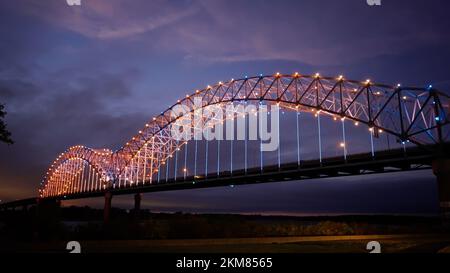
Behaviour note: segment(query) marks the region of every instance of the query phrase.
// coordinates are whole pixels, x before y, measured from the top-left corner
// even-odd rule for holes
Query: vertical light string
[[[186,180],[187,172],[187,159],[188,147],[188,143],[186,140],[185,144],[185,148],[184,163],[183,176],[184,174],[184,180]]]
[[[320,115],[320,111],[318,111],[317,114],[318,133],[319,150],[319,161],[321,165],[322,163],[322,147],[321,134],[321,130]]]
[[[194,158],[194,180],[197,175],[197,160],[198,144],[198,140],[196,139],[194,140],[195,144],[195,148],[194,148],[195,150],[194,155],[195,153]]]
[[[161,166],[163,162],[162,163],[160,156],[159,158],[159,153],[158,155],[157,162],[159,163],[158,166],[157,182],[159,183],[160,181]]]
[[[230,139],[230,173],[232,176],[233,172],[233,144],[234,140],[233,142],[234,137],[231,141]]]
[[[175,156],[174,173],[174,181],[177,181],[178,171],[178,158],[179,146],[179,142],[177,139],[176,144]]]
[[[98,191],[99,187],[99,182],[100,176],[98,171],[95,173],[96,177],[95,190]]]
[[[217,176],[221,175],[220,174],[220,145],[221,141],[220,136],[217,141]]]
[[[85,170],[85,163],[86,162],[82,161],[82,173],[79,186],[79,192],[83,191],[82,190],[84,180]]]
[[[375,156],[374,151],[374,139],[373,141],[374,128],[369,128],[370,137],[371,145],[371,152],[372,158]]]
[[[248,156],[248,150],[247,152],[248,146],[248,127],[248,116],[246,112],[244,112],[245,124],[245,146],[244,167],[245,174],[247,174]]]
[[[341,117],[342,129],[342,136],[343,144],[344,160],[346,163],[347,159],[347,144],[346,140],[345,125],[345,117],[343,117],[342,119]]]
[[[128,166],[126,166],[124,172],[124,187],[128,186],[127,185],[128,179]]]
[[[263,173],[263,152],[262,145],[263,147],[262,138],[262,117],[263,113],[265,115],[267,114],[259,111],[258,110],[259,129],[260,147],[260,172]],[[263,102],[260,102],[260,106],[262,103]]]
[[[66,188],[64,194],[70,194],[72,182],[73,172],[73,160],[71,160],[70,162],[69,160],[68,171],[68,183],[66,184]]]
[[[68,174],[69,174],[67,186],[65,192],[65,194],[70,194],[71,192],[73,178],[74,172],[73,173],[73,168],[74,164],[72,159],[69,163],[68,170]]]
[[[150,183],[153,183],[153,175],[154,157],[155,151],[154,146],[155,138],[156,137],[152,136],[152,140],[151,155],[150,173]]]
[[[136,179],[135,179],[136,181],[136,186],[138,186],[139,178],[140,160],[141,162],[140,149],[137,153],[137,157],[138,157],[137,161],[136,176],[135,175]]]
[[[145,185],[146,174],[147,168],[147,159],[148,149],[148,145],[146,142],[144,145],[145,152],[144,150],[144,157],[143,172],[142,181],[142,185]]]
[[[298,107],[297,106],[296,119],[296,125],[297,143],[297,164],[299,168],[301,164],[300,149],[300,142],[299,119],[300,114],[299,111]]]
[[[279,141],[278,149],[277,150],[278,164],[278,168],[280,171],[281,167],[281,141]],[[277,126],[276,131],[277,129],[278,139],[280,140],[281,139],[280,132],[280,116],[278,112],[278,117]],[[279,111],[279,110],[280,109],[276,110]]]
[[[131,160],[130,169],[130,178],[129,176],[130,184],[132,185],[134,184],[134,180],[133,182],[134,177],[133,172],[134,174],[134,156]]]
[[[88,164],[89,165],[88,172],[88,178],[85,184],[85,191],[89,191],[89,182],[91,178],[91,166],[92,165]]]
[[[209,146],[208,148],[209,140],[209,131],[207,128],[206,133],[206,139],[205,156],[205,178],[207,178],[208,174],[208,156],[209,148],[208,150]]]
[[[169,176],[169,166],[171,155],[169,155],[166,160],[166,174],[165,181],[168,182]]]

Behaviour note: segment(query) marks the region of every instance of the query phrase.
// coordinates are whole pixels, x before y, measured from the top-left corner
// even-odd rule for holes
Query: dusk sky
[[[246,0],[239,1],[81,0],[81,6],[68,6],[65,0],[0,0],[0,103],[6,104],[6,120],[15,145],[0,144],[0,200],[5,201],[36,196],[39,183],[49,165],[59,153],[74,145],[103,148],[118,149],[150,119],[186,94],[210,84],[250,75],[299,72],[304,74],[343,75],[350,79],[361,80],[369,78],[376,82],[417,86],[432,85],[448,94],[450,89],[450,2],[445,0],[382,0],[382,6],[368,6],[365,0],[306,0],[284,1]],[[219,212],[285,214],[386,213],[409,213],[432,214],[438,211],[436,182],[431,171],[415,172],[270,184],[146,194],[142,206],[157,211]],[[112,206],[131,207],[134,198],[130,196],[114,198]],[[73,201],[68,204],[101,206],[103,199]]]

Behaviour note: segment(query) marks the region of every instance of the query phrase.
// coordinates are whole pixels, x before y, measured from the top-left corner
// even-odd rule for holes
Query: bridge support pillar
[[[450,159],[441,158],[433,161],[433,171],[437,178],[438,190],[440,210],[442,219],[446,222],[450,222]]]
[[[106,192],[105,195],[104,212],[104,223],[107,224],[109,223],[111,210],[112,197],[112,193],[110,192]]]
[[[138,193],[134,195],[134,215],[135,219],[139,219],[140,215],[141,203],[142,198],[142,194],[140,193]]]

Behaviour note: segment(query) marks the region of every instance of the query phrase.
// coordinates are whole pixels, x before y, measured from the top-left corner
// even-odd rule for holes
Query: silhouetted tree
[[[6,128],[6,124],[4,121],[4,119],[7,113],[4,110],[4,105],[0,104],[0,141],[3,142],[10,144],[12,144],[14,143],[12,139],[11,138],[11,134]]]

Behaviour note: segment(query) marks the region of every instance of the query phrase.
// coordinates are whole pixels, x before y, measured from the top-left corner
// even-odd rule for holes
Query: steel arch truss
[[[114,176],[113,171],[110,166],[112,162],[112,151],[104,149],[100,150],[96,150],[80,146],[75,146],[70,148],[65,152],[59,155],[48,170],[42,182],[39,192],[41,197],[49,197],[60,196],[82,192],[88,192],[102,190],[109,186],[108,183],[114,180]]]
[[[182,106],[188,109],[195,109],[216,105],[222,107],[230,103],[277,104],[282,108],[295,111],[314,111],[366,124],[375,132],[382,130],[397,137],[398,140],[404,142],[408,141],[418,145],[424,145],[445,142],[448,138],[448,131],[450,98],[445,94],[430,87],[424,88],[393,86],[372,83],[368,80],[363,82],[350,80],[340,77],[323,77],[317,74],[310,76],[297,74],[291,75],[283,75],[279,74],[268,76],[247,77],[243,79],[220,82],[187,96],[153,119],[121,149],[115,152],[105,150],[97,151],[80,146],[73,147],[54,162],[43,182],[45,186],[54,182],[53,177],[64,158],[83,158],[99,171],[106,187],[117,187],[136,186],[152,182],[153,176],[174,152],[187,142],[176,141],[171,135],[170,125],[186,116],[174,116],[172,110],[176,106]],[[201,100],[201,105],[195,105],[196,98]],[[212,123],[224,122],[221,120],[213,120]],[[237,114],[233,112],[232,119]]]

